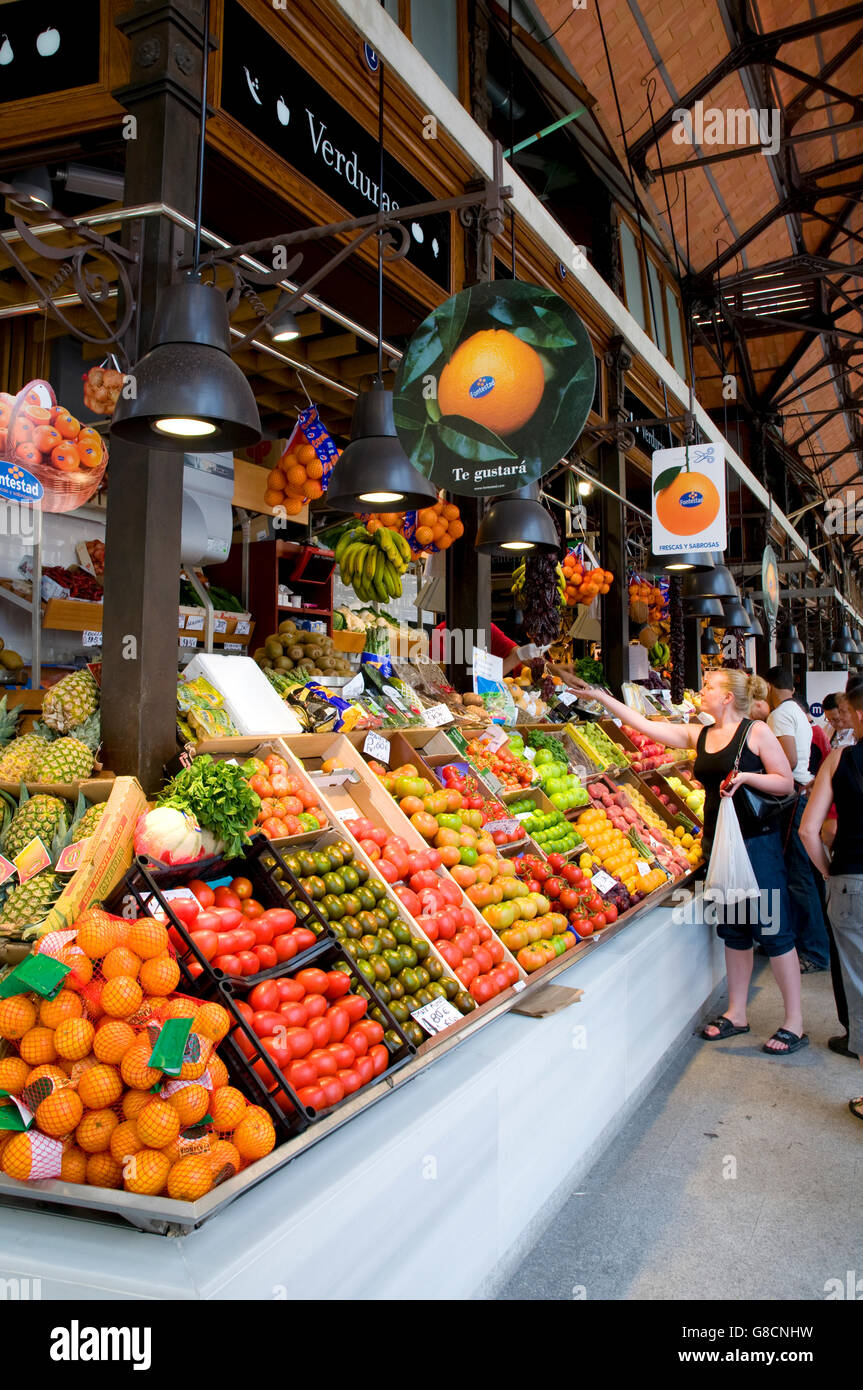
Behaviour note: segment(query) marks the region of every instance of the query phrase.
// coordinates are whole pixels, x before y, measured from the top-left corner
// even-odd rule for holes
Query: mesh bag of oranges
[[[0,1060],[0,1170],[21,1181],[55,1178],[74,1183],[193,1202],[274,1148],[276,1137],[271,1119],[230,1084],[228,1070],[216,1049],[233,1022],[223,1006],[178,995],[168,983],[175,973],[164,926],[147,917],[129,922],[92,907],[79,917],[71,931],[46,935],[34,956],[49,957],[62,968],[48,988],[25,989],[34,960],[17,967],[4,983],[0,1007],[0,1035],[6,1053]]]
[[[288,516],[297,515],[306,503],[321,498],[326,490],[333,467],[340,452],[319,418],[315,407],[308,407],[300,416],[277,466],[268,473],[264,501],[267,506],[282,507]]]
[[[361,518],[371,533],[379,526],[386,526],[403,534],[414,554],[435,553],[448,548],[465,533],[459,509],[455,503],[447,502],[444,494],[440,492],[437,503],[427,508],[398,513],[363,514]]]
[[[565,583],[564,600],[567,606],[585,605],[589,606],[597,596],[607,594],[614,579],[613,573],[593,564],[585,557],[583,547],[580,545],[568,552],[561,564]]]

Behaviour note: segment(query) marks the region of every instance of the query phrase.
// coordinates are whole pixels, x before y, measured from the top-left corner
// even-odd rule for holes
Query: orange
[[[464,526],[461,520],[449,521],[448,532],[453,541],[459,538],[464,534]]]
[[[56,1085],[65,1085],[68,1080],[68,1075],[56,1065],[39,1065],[29,1071],[26,1083],[28,1087],[37,1085],[39,1081],[46,1080]],[[44,1093],[49,1094],[50,1090],[46,1089]]]
[[[115,1067],[99,1063],[87,1069],[78,1080],[78,1093],[87,1109],[98,1110],[114,1105],[121,1098],[123,1087],[120,1076]]]
[[[524,426],[534,414],[542,398],[545,385],[543,363],[535,349],[507,330],[478,331],[458,346],[441,373],[438,388],[438,402],[442,415],[459,415],[472,420],[503,436],[510,434]]]
[[[20,1180],[25,1180],[30,1177],[33,1164],[34,1150],[34,1141],[39,1141],[39,1136],[31,1131],[22,1133],[16,1133],[13,1137],[5,1146],[0,1157],[0,1166],[7,1176]]]
[[[430,528],[436,524],[437,516],[436,510],[431,507],[418,510],[416,520],[418,526]]]
[[[130,1089],[124,1094],[122,1102],[122,1112],[125,1119],[134,1120],[141,1111],[153,1099],[152,1094],[147,1091],[138,1089]]]
[[[0,1001],[0,1037],[11,1040],[21,1039],[28,1031],[33,1029],[37,1019],[37,1008],[26,995],[13,995]]]
[[[717,517],[720,506],[719,492],[712,480],[702,473],[684,470],[665,488],[658,493],[655,500],[656,515],[660,523],[674,536],[689,536],[705,530]]]
[[[263,500],[265,505],[269,507],[274,507],[282,504],[285,496],[285,492],[272,488],[265,489]]]
[[[127,941],[128,947],[144,960],[167,953],[169,949],[169,940],[166,928],[151,918],[142,918],[130,923]]]
[[[87,910],[75,921],[76,937],[76,944],[91,961],[101,959],[118,944],[118,933],[115,921],[108,913],[96,908]]]
[[[269,1153],[275,1146],[276,1136],[274,1127],[270,1119],[255,1111],[246,1114],[233,1133],[233,1143],[242,1157],[251,1161],[261,1158]]]
[[[101,1005],[104,1012],[114,1018],[127,1018],[136,1013],[143,1000],[143,990],[133,977],[122,975],[106,981],[101,992]]]
[[[242,1166],[242,1159],[235,1146],[227,1140],[219,1140],[213,1144],[207,1156],[209,1160],[214,1181],[225,1181],[239,1172]]]
[[[155,1098],[138,1115],[135,1122],[142,1144],[147,1147],[162,1148],[171,1144],[178,1138],[181,1125],[180,1116],[176,1108],[166,1101]]]
[[[454,504],[449,504],[445,503],[443,507],[443,516],[449,521],[454,520],[458,520],[460,515],[458,506]]]
[[[209,1059],[207,1068],[213,1089],[228,1085],[229,1077],[226,1065],[221,1058],[214,1052]]]
[[[95,1034],[94,1025],[86,1019],[73,1017],[65,1020],[59,1024],[54,1033],[54,1045],[59,1056],[71,1060],[81,1060],[89,1054]]]
[[[310,500],[317,500],[323,496],[323,487],[320,481],[314,479],[310,479],[306,482],[305,489],[305,495]]]
[[[170,1168],[167,1185],[168,1195],[175,1200],[194,1201],[206,1194],[212,1188],[213,1180],[209,1155],[192,1155],[178,1160]]]
[[[133,1046],[136,1040],[136,1034],[129,1024],[121,1020],[111,1020],[105,1022],[97,1029],[93,1043],[93,1051],[99,1061],[115,1065],[120,1063],[128,1050]]]
[[[39,1022],[47,1027],[57,1028],[59,1024],[68,1019],[79,1018],[83,1011],[83,1004],[78,994],[74,990],[64,989],[52,1000],[44,999],[41,1003],[39,1013]]]
[[[119,1120],[114,1110],[107,1109],[87,1110],[75,1131],[76,1141],[80,1148],[89,1154],[100,1153],[108,1150],[113,1132],[119,1126]]]
[[[307,477],[312,480],[318,480],[322,478],[323,474],[323,465],[316,459],[313,461],[308,461],[305,465]]]
[[[120,1188],[123,1176],[121,1166],[108,1152],[96,1152],[87,1160],[86,1177],[88,1185],[110,1188]]]
[[[11,1056],[0,1059],[0,1089],[10,1094],[16,1094],[23,1089],[31,1069],[28,1063],[22,1058],[15,1056]]]
[[[129,1174],[124,1181],[124,1190],[146,1195],[157,1195],[164,1190],[171,1167],[169,1159],[159,1151],[147,1148],[143,1148],[135,1154],[129,1166]]]
[[[415,532],[415,539],[419,545],[424,546],[432,544],[434,540],[433,527],[426,525],[418,526]]]
[[[201,1085],[191,1084],[175,1092],[170,1097],[168,1103],[176,1110],[179,1117],[181,1126],[185,1127],[199,1123],[209,1111],[209,1094]],[[161,1143],[158,1147],[166,1147]]]
[[[141,965],[141,959],[125,945],[119,945],[108,952],[102,963],[101,972],[105,979],[110,979],[124,975],[136,978]]]
[[[161,1151],[168,1159],[171,1164],[177,1162],[181,1156],[179,1138],[168,1145],[164,1147]]]
[[[112,1132],[109,1145],[111,1154],[118,1163],[124,1164],[127,1158],[137,1153],[142,1146],[135,1121],[124,1120]]]
[[[286,476],[279,468],[269,471],[266,482],[267,488],[277,491],[284,491],[286,486]]]
[[[139,983],[147,995],[168,995],[176,988],[180,980],[180,968],[173,956],[164,953],[145,961],[141,967],[138,975]]]
[[[304,466],[317,461],[317,453],[313,446],[309,444],[304,444],[296,450],[296,456],[299,464]]]
[[[19,1049],[21,1057],[32,1065],[53,1062],[56,1056],[56,1050],[54,1044],[54,1031],[45,1027],[36,1026],[31,1028],[20,1038]]]
[[[287,485],[295,489],[304,489],[307,481],[306,469],[299,465],[293,465],[287,470],[286,477]]]
[[[162,1075],[161,1071],[148,1065],[153,1046],[145,1039],[134,1044],[124,1055],[120,1068],[122,1079],[130,1088],[145,1091],[159,1081]]]
[[[201,1007],[196,1016],[195,1023],[195,1030],[204,1037],[215,1043],[221,1042],[229,1030],[231,1022],[230,1015],[221,1005],[214,1003],[206,1003]]]
[[[161,1017],[165,1016],[162,1011],[168,1006],[169,1000],[166,996],[148,995],[146,999],[146,1005],[147,1009]]]
[[[100,977],[82,985],[80,991],[84,1004],[85,1016],[92,1021],[96,1021],[103,1016],[104,1012],[101,1001],[103,983]]]
[[[226,1086],[212,1092],[209,1109],[214,1129],[220,1132],[232,1132],[242,1120],[246,1112],[247,1104],[245,1097],[234,1087]]]
[[[170,1000],[162,1013],[163,1019],[174,1018],[196,1018],[199,1007],[198,1001],[180,997]]]
[[[208,1061],[214,1047],[210,1040],[202,1037],[193,1031],[188,1038],[197,1037],[200,1045],[200,1060],[196,1062],[183,1062],[178,1079],[187,1080],[196,1080],[203,1076],[207,1069]]]
[[[303,501],[301,497],[287,495],[281,504],[284,508],[286,515],[297,515],[302,511],[303,505]]]
[[[35,1118],[37,1127],[44,1133],[55,1138],[60,1138],[74,1131],[83,1116],[83,1105],[77,1093],[68,1086],[54,1091],[38,1104]]]
[[[78,1146],[71,1146],[64,1151],[61,1160],[61,1172],[60,1176],[62,1181],[74,1183],[84,1183],[86,1179],[87,1156]]]

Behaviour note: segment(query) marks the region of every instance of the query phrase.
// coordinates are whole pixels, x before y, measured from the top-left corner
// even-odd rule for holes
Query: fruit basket
[[[43,485],[42,511],[56,513],[71,511],[83,505],[95,494],[103,480],[108,460],[107,450],[102,436],[92,428],[83,425],[58,404],[53,390],[48,382],[36,379],[25,385],[14,399],[0,394],[0,457],[11,465],[18,465],[32,474]]]

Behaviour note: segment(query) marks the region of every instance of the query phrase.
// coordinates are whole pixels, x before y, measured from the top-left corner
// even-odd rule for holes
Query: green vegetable
[[[206,753],[194,759],[191,765],[173,778],[157,801],[157,805],[173,807],[190,813],[202,827],[212,832],[224,845],[224,853],[227,858],[236,857],[250,838],[249,832],[253,826],[261,804],[260,799],[247,782],[241,767],[227,761],[215,761]]]
[[[573,663],[573,669],[580,678],[593,685],[604,685],[606,680],[604,669],[601,663],[589,657],[578,658]]]
[[[536,750],[545,749],[551,752],[554,758],[568,767],[568,761],[566,753],[562,747],[558,738],[538,730],[529,730],[527,737],[528,745]]]

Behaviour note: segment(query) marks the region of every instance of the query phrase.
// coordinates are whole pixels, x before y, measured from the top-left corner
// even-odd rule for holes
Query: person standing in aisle
[[[787,797],[793,790],[793,776],[784,750],[767,724],[749,717],[751,702],[768,694],[764,679],[735,670],[723,669],[706,673],[701,694],[701,709],[715,721],[709,726],[649,720],[601,689],[574,679],[573,685],[582,689],[628,725],[671,748],[695,748],[698,753],[692,770],[705,787],[704,824],[704,852],[709,857],[722,795],[732,796],[745,785],[762,794]],[[793,931],[793,915],[779,829],[754,822],[738,802],[734,803],[762,900],[757,907],[748,902],[742,915],[738,904],[729,919],[716,927],[725,945],[729,1000],[727,1011],[707,1024],[700,1034],[706,1042],[748,1033],[747,1008],[755,945],[759,943],[767,954],[784,1002],[784,1021],[762,1048],[771,1055],[785,1056],[809,1045],[808,1036],[803,1032],[800,971]],[[732,772],[739,755],[738,771],[726,788],[722,785]],[[763,901],[773,904],[773,911],[761,911]],[[740,915],[748,916],[750,921],[738,921]]]
[[[823,701],[823,707],[824,715],[831,730],[830,746],[832,749],[849,746],[856,740],[852,729],[853,719],[851,708],[845,695],[840,692],[828,694]]]
[[[792,767],[797,801],[782,829],[785,845],[785,858],[789,887],[795,918],[795,939],[802,973],[811,973],[828,969],[830,957],[826,920],[809,856],[799,838],[799,827],[805,808],[813,778],[809,769],[812,735],[808,720],[794,698],[792,673],[786,668],[775,666],[767,674],[769,709],[768,724],[778,739]]]
[[[820,769],[801,824],[800,835],[814,866],[827,884],[827,903],[840,963],[848,1011],[848,1030],[844,1055],[858,1058],[863,1066],[863,817],[859,811],[863,794],[863,742],[858,741],[854,747],[833,749]],[[836,805],[837,827],[830,858],[821,838],[821,827],[832,802]],[[852,691],[850,703],[858,718],[863,717],[863,685]],[[849,1109],[863,1121],[863,1095],[849,1100]]]

